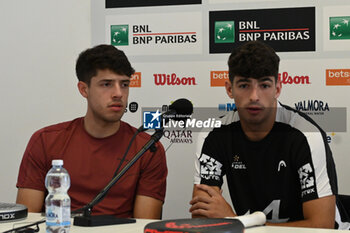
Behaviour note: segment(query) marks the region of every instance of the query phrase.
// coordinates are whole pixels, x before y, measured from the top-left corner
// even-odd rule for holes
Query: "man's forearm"
[[[295,227],[300,227],[319,228],[323,228],[334,229],[334,221],[333,224],[325,222],[308,220],[299,220],[301,221],[296,221],[281,223],[276,223],[266,222],[266,225],[271,226],[278,226]]]

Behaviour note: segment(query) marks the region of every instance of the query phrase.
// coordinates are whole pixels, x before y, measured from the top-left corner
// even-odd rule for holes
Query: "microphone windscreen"
[[[170,110],[176,110],[174,111],[178,114],[185,115],[189,115],[193,113],[193,107],[192,103],[188,100],[184,98],[181,98],[172,103],[169,107]]]

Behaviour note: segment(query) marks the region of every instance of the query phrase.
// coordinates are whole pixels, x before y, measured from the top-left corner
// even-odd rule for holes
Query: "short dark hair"
[[[90,48],[80,53],[76,63],[76,74],[79,81],[82,81],[90,85],[91,78],[95,76],[99,70],[103,70],[108,69],[120,75],[125,75],[129,77],[135,72],[123,51],[122,51],[111,45],[100,45]]]
[[[235,76],[241,76],[247,78],[254,78],[256,79],[267,76],[274,76],[277,83],[279,64],[280,58],[270,46],[262,42],[258,41],[252,41],[248,42],[233,50],[228,60],[229,74],[229,78],[232,84]]]

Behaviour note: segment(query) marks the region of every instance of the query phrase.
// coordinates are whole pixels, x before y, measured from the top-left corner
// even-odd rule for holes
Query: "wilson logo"
[[[311,84],[309,78],[310,80],[309,76],[290,76],[288,72],[282,72],[284,73],[279,73],[278,78],[282,84]]]
[[[181,77],[183,78],[178,77],[175,73],[170,74],[172,75],[166,74],[154,74],[154,80],[156,85],[162,85],[160,86],[169,85],[197,85],[195,78],[196,77]]]

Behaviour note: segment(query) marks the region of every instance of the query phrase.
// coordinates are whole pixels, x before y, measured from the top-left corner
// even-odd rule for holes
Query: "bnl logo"
[[[229,103],[225,104],[219,104],[218,107],[219,111],[232,111],[236,110],[236,106],[235,103]]]
[[[110,26],[111,34],[111,45],[118,46],[122,46],[129,45],[129,26],[127,25],[112,25]]]
[[[148,129],[159,129],[161,126],[161,114],[158,109],[156,112],[152,111],[147,111],[143,112],[143,128]]]
[[[235,34],[234,21],[216,21],[215,24],[215,43],[234,43],[235,41]]]

